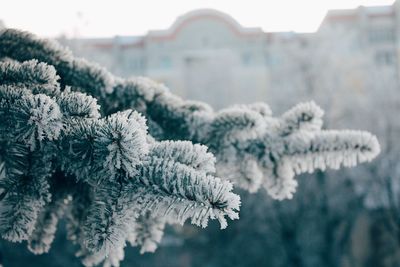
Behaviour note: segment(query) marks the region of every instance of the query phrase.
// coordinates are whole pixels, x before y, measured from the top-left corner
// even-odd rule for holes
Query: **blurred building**
[[[135,37],[119,36],[107,39],[88,39],[60,40],[66,44],[77,54],[98,62],[106,67],[115,74],[126,77],[134,75],[144,75],[166,84],[176,93],[188,98],[206,101],[216,107],[222,107],[234,102],[246,103],[252,102],[256,99],[266,99],[269,79],[269,68],[278,63],[279,59],[276,53],[272,53],[272,43],[293,43],[294,39],[302,38],[302,35],[291,33],[265,33],[259,28],[247,28],[242,26],[229,15],[215,10],[205,9],[190,12],[178,18],[169,29],[149,31],[147,35]]]
[[[376,65],[382,67],[389,67],[397,70],[397,66],[399,61],[400,51],[400,1],[396,1],[393,5],[387,6],[383,6],[367,7],[361,6],[355,9],[333,10],[329,11],[321,24],[317,33],[328,33],[344,29],[348,32],[352,31],[357,34],[357,38],[355,39],[354,48],[363,49],[371,55]]]
[[[143,75],[164,83],[176,93],[187,98],[205,101],[218,108],[234,103],[245,103],[257,101],[272,101],[274,92],[280,91],[280,97],[296,93],[302,95],[310,93],[311,84],[307,79],[308,64],[318,56],[316,44],[323,42],[338,44],[348,37],[354,35],[349,47],[343,50],[343,54],[350,52],[346,50],[363,51],[376,65],[387,69],[397,78],[399,72],[397,67],[400,48],[400,10],[398,1],[391,6],[363,7],[346,10],[332,10],[327,13],[317,33],[303,34],[288,32],[267,33],[258,28],[248,28],[241,25],[229,15],[212,9],[195,10],[181,16],[167,29],[149,31],[145,36],[117,36],[113,38],[95,39],[60,39],[78,55],[100,63],[116,74],[125,77]],[[364,88],[366,80],[356,73],[348,73],[347,77],[352,87]],[[347,66],[352,57],[350,53],[350,57],[346,55],[341,63]],[[330,53],[329,49],[322,47],[324,53]]]

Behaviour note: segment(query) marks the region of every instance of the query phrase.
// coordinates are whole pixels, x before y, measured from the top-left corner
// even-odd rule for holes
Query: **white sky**
[[[228,13],[244,26],[253,27],[260,27],[265,31],[286,31],[309,32],[315,31],[329,9],[354,8],[360,5],[391,5],[395,0],[207,0],[203,1],[195,0],[143,0],[139,1],[133,0],[114,0],[110,1],[96,0],[0,0],[0,19],[9,27],[24,29],[46,37],[51,37],[63,34],[70,36],[87,36],[93,37],[123,35],[141,35],[152,29],[163,29],[169,27],[174,21],[176,17],[191,10],[199,8],[213,8]]]

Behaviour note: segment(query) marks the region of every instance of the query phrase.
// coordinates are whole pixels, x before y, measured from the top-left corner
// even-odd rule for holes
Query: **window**
[[[376,28],[374,29],[370,29],[368,33],[368,37],[370,42],[373,43],[377,43],[394,42],[395,38],[394,29],[390,28]]]
[[[202,46],[204,47],[208,47],[209,45],[209,39],[207,37],[203,37],[202,40]]]
[[[377,65],[392,65],[394,64],[396,59],[395,57],[395,53],[392,51],[383,50],[375,53],[375,61]]]
[[[141,58],[132,58],[128,60],[126,65],[128,69],[130,69],[134,71],[141,70],[143,69],[144,65],[144,59],[140,57]]]
[[[159,63],[159,67],[162,69],[170,69],[172,66],[172,62],[170,58],[171,57],[166,56],[162,56],[160,59]]]
[[[242,58],[242,64],[247,66],[252,64],[253,59],[251,53],[247,52],[245,53],[243,53]]]
[[[279,65],[279,57],[277,55],[270,53],[266,53],[265,56],[265,64],[268,66],[275,66]]]

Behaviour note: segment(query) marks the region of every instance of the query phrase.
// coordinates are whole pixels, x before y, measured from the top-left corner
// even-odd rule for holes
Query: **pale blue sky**
[[[391,5],[395,0],[244,0],[166,0],[162,1],[148,0],[135,1],[121,0],[106,1],[96,0],[0,0],[0,18],[9,27],[25,29],[43,36],[50,37],[62,34],[69,36],[87,36],[94,37],[120,35],[141,35],[152,29],[161,29],[166,28],[172,24],[176,17],[188,11],[198,8],[213,8],[228,13],[244,26],[259,27],[266,31],[286,31],[309,32],[315,31],[329,9],[354,8],[360,5]]]

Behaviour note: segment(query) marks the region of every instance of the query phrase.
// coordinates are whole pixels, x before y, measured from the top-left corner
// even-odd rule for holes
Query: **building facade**
[[[206,101],[217,109],[234,103],[247,103],[257,101],[268,101],[280,92],[281,97],[296,93],[301,95],[309,94],[313,83],[310,79],[319,75],[310,73],[310,69],[318,70],[318,66],[311,66],[319,57],[323,61],[321,54],[332,53],[345,55],[339,65],[345,66],[356,59],[355,55],[362,50],[362,58],[368,57],[380,72],[384,68],[388,79],[399,81],[398,67],[400,46],[400,6],[398,2],[390,6],[367,7],[345,10],[332,10],[327,13],[317,33],[303,34],[288,32],[267,33],[258,28],[245,28],[229,15],[212,9],[195,10],[181,16],[167,29],[149,31],[145,36],[118,36],[113,38],[95,39],[59,39],[71,48],[75,54],[96,61],[118,75],[125,77],[143,75],[164,83],[175,93],[187,98]],[[365,81],[357,81],[357,75],[353,73],[344,75],[351,82],[351,86],[365,87]],[[333,44],[337,52],[321,46],[323,42]],[[323,52],[318,54],[318,48]]]
[[[169,29],[150,31],[147,35],[136,37],[118,37],[107,39],[96,39],[60,40],[69,47],[77,54],[98,62],[106,67],[116,74],[124,77],[143,75],[164,83],[176,93],[185,97],[209,102],[213,106],[219,108],[235,102],[247,103],[252,102],[256,99],[266,99],[269,80],[269,67],[277,63],[271,49],[271,43],[277,39],[284,41],[298,37],[292,33],[265,33],[259,28],[245,28],[227,14],[212,9],[205,9],[190,12],[178,18]]]

